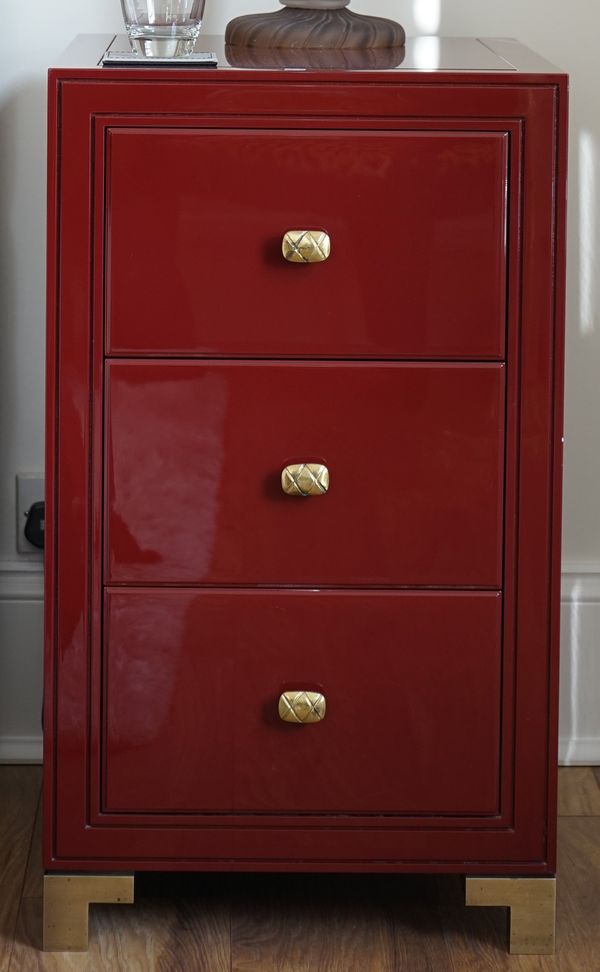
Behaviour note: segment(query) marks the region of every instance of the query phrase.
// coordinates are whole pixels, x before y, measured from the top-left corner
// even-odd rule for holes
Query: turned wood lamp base
[[[225,36],[226,45],[264,49],[329,50],[372,50],[403,47],[405,40],[405,32],[401,25],[389,19],[355,14],[346,9],[350,0],[279,0],[285,7],[281,11],[237,17],[228,24]]]

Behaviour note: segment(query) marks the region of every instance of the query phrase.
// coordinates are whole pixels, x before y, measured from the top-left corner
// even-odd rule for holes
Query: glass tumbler
[[[158,56],[164,57],[185,55],[192,52],[200,30],[206,0],[121,0],[124,19],[128,35],[134,50],[147,57]]]

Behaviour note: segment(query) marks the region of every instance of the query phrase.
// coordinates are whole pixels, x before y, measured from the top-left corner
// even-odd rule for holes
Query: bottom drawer
[[[115,589],[106,593],[103,692],[103,809],[108,812],[216,812],[448,814],[494,814],[499,802],[501,596],[496,593],[138,590]],[[278,702],[283,692],[298,690],[316,691],[326,698],[324,720],[303,726],[281,721]]]

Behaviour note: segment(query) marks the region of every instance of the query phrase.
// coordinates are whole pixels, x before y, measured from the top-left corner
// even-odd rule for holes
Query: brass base
[[[523,878],[491,878],[467,877],[466,882],[466,905],[502,907],[508,907],[510,911],[509,949],[511,954],[554,954],[555,944],[555,921],[556,879],[531,877]]]
[[[44,876],[43,921],[43,950],[48,951],[86,951],[88,947],[88,923],[90,903],[134,903],[134,875],[58,875],[50,874]]]
[[[405,32],[401,25],[391,20],[356,14],[344,9],[310,9],[298,7],[287,7],[280,11],[264,14],[247,15],[235,18],[226,26],[225,43],[230,46],[262,49],[327,50],[369,50],[403,47],[405,40]]]
[[[508,907],[510,911],[509,949],[512,954],[553,954],[555,946],[555,922],[556,878],[496,878],[466,877],[466,906]],[[89,904],[94,903],[134,903],[134,875],[44,875],[43,937],[44,951],[86,951],[88,946]]]

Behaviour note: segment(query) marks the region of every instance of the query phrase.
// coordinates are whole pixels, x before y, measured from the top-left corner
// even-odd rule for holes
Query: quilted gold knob
[[[301,463],[286,466],[283,470],[281,476],[282,489],[287,495],[304,497],[325,495],[329,488],[329,470],[325,465],[314,463]]]
[[[324,230],[288,230],[283,237],[282,248],[283,256],[288,262],[309,264],[323,262],[329,258],[331,251],[331,243],[329,235]]]
[[[287,722],[299,724],[309,724],[323,721],[326,713],[326,698],[320,693],[302,690],[284,692],[280,697],[278,709],[281,720]]]

